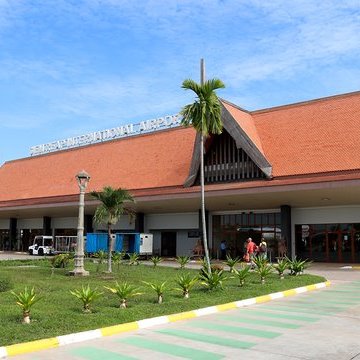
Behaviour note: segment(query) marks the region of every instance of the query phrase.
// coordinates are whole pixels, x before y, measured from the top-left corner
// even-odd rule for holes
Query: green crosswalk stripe
[[[327,293],[341,293],[356,294],[360,293],[360,291],[356,291],[349,289],[342,289],[338,288],[336,289],[329,289],[324,291]]]
[[[246,349],[250,348],[256,345],[256,343],[236,340],[221,337],[217,336],[206,335],[182,330],[170,329],[166,329],[162,330],[155,331],[162,334],[169,335],[201,342],[219,345],[228,347]]]
[[[234,326],[222,325],[216,322],[217,323],[202,321],[194,321],[186,324],[188,326],[206,329],[210,330],[221,331],[239,334],[245,335],[249,335],[264,338],[274,338],[283,334],[279,332],[268,331],[242,327]]]
[[[249,309],[243,309],[240,311],[248,312],[254,315],[261,315],[267,317],[276,318],[280,318],[310,322],[315,322],[319,320],[321,318],[313,317],[301,316],[295,315],[291,315],[279,313],[278,312],[274,313],[269,312],[265,311]],[[275,312],[280,310],[275,310],[274,308]]]
[[[360,294],[352,296],[340,294],[324,294],[322,295],[317,297],[317,300],[324,299],[344,300],[347,301],[354,301],[354,302],[358,301]]]
[[[296,329],[301,327],[301,325],[283,322],[273,321],[271,320],[259,319],[252,317],[236,316],[222,315],[217,318],[227,321],[245,323],[259,325],[264,325],[272,327],[282,328],[289,329]]]
[[[72,350],[71,349],[71,354],[78,357],[81,357],[88,360],[97,360],[101,359],[112,360],[132,360],[136,359],[136,358],[109,351],[92,347],[83,347]]]
[[[187,347],[158,341],[145,339],[144,337],[131,337],[120,340],[120,342],[140,348],[151,350],[162,353],[182,357],[187,359],[196,360],[201,360],[205,359],[214,360],[223,359],[224,355],[219,354]]]
[[[309,306],[321,304],[321,305],[328,304],[334,304],[338,306],[348,307],[349,306],[358,304],[358,302],[353,302],[341,301],[329,299],[318,299],[318,301],[310,300],[311,299],[307,300],[292,300],[291,303],[295,303],[308,304]]]
[[[337,313],[345,310],[343,308],[331,307],[321,306],[321,310],[316,307],[312,306],[311,308],[305,305],[294,304],[286,306],[287,305],[279,305],[275,304],[265,308],[268,310],[274,309],[274,310],[287,312],[298,313],[303,313],[307,314],[324,316],[328,315],[332,313]]]
[[[294,300],[286,302],[280,301],[282,302],[275,302],[267,305],[270,309],[273,305],[281,305],[283,304],[287,306],[302,307],[310,308],[310,309],[319,307],[321,308],[325,306],[332,307],[341,308],[338,306],[333,304],[329,305],[328,303],[327,305],[320,303],[322,302],[314,303],[305,302],[293,301]]]

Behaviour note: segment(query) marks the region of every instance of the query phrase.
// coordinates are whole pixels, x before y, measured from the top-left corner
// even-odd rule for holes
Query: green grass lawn
[[[31,313],[32,323],[26,325],[22,323],[21,309],[16,305],[14,297],[10,291],[0,292],[0,346],[83,331],[162,315],[170,314],[235,301],[324,281],[322,277],[304,274],[296,277],[286,275],[285,280],[279,281],[277,274],[270,275],[265,285],[261,285],[257,274],[251,273],[244,287],[239,287],[237,278],[227,280],[224,284],[224,290],[208,291],[200,284],[190,292],[190,299],[183,299],[180,291],[173,290],[176,286],[174,279],[181,273],[188,272],[194,275],[198,274],[198,270],[182,270],[163,266],[154,268],[143,264],[136,266],[121,264],[119,269],[114,265],[114,274],[96,273],[96,265],[88,260],[85,267],[90,271],[90,277],[76,278],[67,276],[68,269],[55,269],[53,276],[49,260],[43,259],[24,261],[0,261],[0,278],[10,278],[14,286],[14,291],[18,292],[23,290],[25,286],[34,287],[42,299],[33,306]],[[119,309],[119,299],[103,287],[115,285],[115,281],[121,282],[126,281],[141,288],[142,295],[129,299],[129,307],[125,309]],[[105,293],[93,305],[93,313],[87,314],[82,313],[82,305],[80,301],[70,294],[70,290],[78,289],[87,284]],[[158,305],[156,293],[142,282],[160,282],[167,281],[168,290],[164,292],[164,304]]]

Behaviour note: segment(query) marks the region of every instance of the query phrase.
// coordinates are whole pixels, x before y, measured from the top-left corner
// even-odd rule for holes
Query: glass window
[[[244,213],[242,215],[242,225],[244,226],[248,226],[249,222],[248,221],[248,214]]]
[[[255,224],[255,217],[254,213],[250,213],[249,216],[249,226],[254,226]]]
[[[275,216],[275,221],[277,225],[280,225],[281,223],[281,213],[276,213]]]
[[[255,214],[255,224],[260,227],[262,223],[262,214]]]
[[[269,213],[268,216],[268,225],[272,225],[275,224],[275,217],[273,213]]]
[[[52,246],[53,241],[51,240],[53,239],[45,238],[44,239],[44,246]]]

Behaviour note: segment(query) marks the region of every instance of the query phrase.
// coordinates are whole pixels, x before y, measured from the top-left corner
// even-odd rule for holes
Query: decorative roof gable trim
[[[272,179],[272,167],[271,165],[262,153],[256,146],[245,132],[236,121],[230,113],[224,106],[220,100],[222,108],[222,116],[223,126],[225,129],[235,141],[237,148],[243,148],[244,150],[265,175],[268,179]],[[189,171],[189,175],[184,184],[184,187],[189,187],[194,184],[197,176],[200,165],[200,156],[201,134],[197,133],[194,145],[192,160]]]
[[[232,136],[236,143],[237,148],[243,148],[243,149],[259,168],[263,171],[267,178],[272,178],[272,166],[263,154],[242,128],[240,126],[233,117],[230,112],[226,109],[224,105],[220,102],[222,107],[222,115],[223,125],[227,132]]]
[[[188,187],[192,186],[195,182],[200,164],[200,154],[201,138],[201,134],[197,132],[194,144],[193,154],[189,172],[189,175],[184,184],[184,187]]]

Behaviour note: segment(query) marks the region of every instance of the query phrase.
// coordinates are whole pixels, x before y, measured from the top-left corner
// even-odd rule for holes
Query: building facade
[[[213,258],[219,256],[220,242],[226,240],[229,253],[234,256],[242,255],[244,240],[250,235],[258,244],[262,236],[266,239],[271,256],[275,258],[285,252],[290,256],[298,256],[318,261],[352,263],[360,261],[360,91],[306,102],[249,112],[225,100],[221,100],[224,129],[222,134],[208,137],[205,143],[205,170],[207,222],[210,246]],[[75,176],[82,168],[92,176],[87,190],[100,190],[107,185],[128,189],[136,199],[134,206],[137,216],[132,222],[124,216],[114,227],[114,231],[149,232],[154,234],[154,253],[164,256],[192,255],[201,234],[199,170],[200,139],[193,129],[178,126],[65,150],[56,151],[7,162],[0,167],[0,250],[26,250],[35,235],[76,235],[78,204],[78,189]],[[85,207],[85,232],[106,230],[93,223],[93,216],[97,203],[87,195]]]

